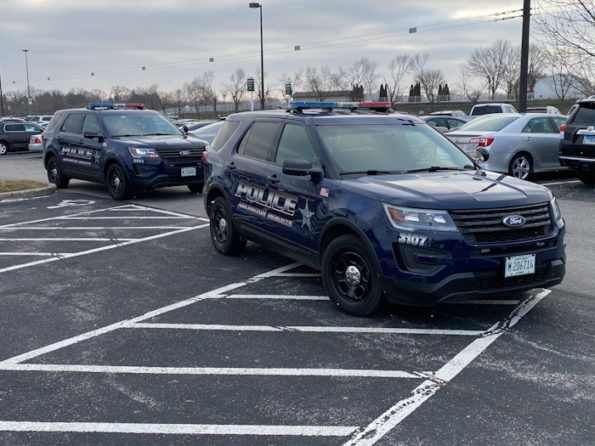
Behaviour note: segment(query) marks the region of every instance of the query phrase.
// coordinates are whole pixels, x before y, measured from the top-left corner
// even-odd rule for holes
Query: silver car
[[[543,113],[519,114],[515,113],[504,113],[484,116],[475,119],[454,131],[445,134],[446,136],[470,156],[475,157],[476,148],[483,147],[489,151],[489,159],[479,164],[485,169],[505,173],[524,180],[529,179],[534,173],[555,170],[566,169],[559,164],[558,157],[559,146],[561,137],[560,126],[566,122],[566,116]]]

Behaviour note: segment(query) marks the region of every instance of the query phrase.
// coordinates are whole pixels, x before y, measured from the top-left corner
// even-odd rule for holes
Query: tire
[[[246,242],[240,235],[234,227],[229,208],[226,201],[223,197],[217,197],[211,205],[209,215],[211,239],[213,245],[217,252],[224,255],[233,255],[238,254],[245,248]]]
[[[511,160],[509,166],[509,175],[523,180],[528,180],[532,177],[533,173],[533,164],[532,160],[528,154],[523,153],[519,153],[514,156]]]
[[[4,142],[0,142],[0,155],[5,155],[7,153],[8,149],[8,145]]]
[[[193,185],[187,185],[188,188],[192,194],[198,194],[202,193],[204,186],[204,184],[197,184]]]
[[[129,198],[132,194],[132,189],[128,179],[122,167],[118,164],[113,164],[108,167],[105,180],[109,194],[116,200],[123,200]]]
[[[56,157],[52,156],[48,161],[46,166],[47,172],[48,182],[55,184],[57,188],[67,188],[70,180],[70,178],[66,175],[63,172]]]
[[[322,262],[322,280],[330,299],[338,306],[341,311],[357,316],[366,316],[378,310],[383,302],[383,292],[380,281],[380,271],[375,256],[359,237],[352,235],[344,235],[337,238],[330,243],[324,252]]]
[[[595,171],[593,170],[587,170],[585,171],[580,169],[580,165],[577,171],[577,177],[578,177],[580,181],[587,185],[595,185]]]

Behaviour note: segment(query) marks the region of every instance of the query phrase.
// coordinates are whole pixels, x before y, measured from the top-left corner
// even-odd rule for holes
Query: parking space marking
[[[154,230],[163,229],[181,229],[189,227],[187,226],[88,226],[60,227],[61,226],[51,227],[28,227],[19,228],[19,230],[61,230],[59,231],[68,230],[117,230],[140,229],[150,229]],[[10,228],[6,230],[14,231],[16,229]],[[0,228],[1,231],[5,228]]]
[[[64,256],[65,254],[66,253],[61,253],[41,252],[0,252],[0,256]]]
[[[284,425],[280,426],[270,425],[227,425],[193,424],[166,424],[132,423],[54,422],[0,422],[0,431],[37,432],[64,432],[107,433],[150,434],[210,435],[239,435],[262,436],[337,436],[344,437],[354,431],[358,426],[312,426]]]
[[[63,372],[92,373],[132,374],[179,375],[215,375],[248,376],[297,376],[304,377],[308,376],[325,377],[376,378],[404,378],[417,379],[426,378],[429,372],[410,372],[398,370],[366,369],[308,368],[269,368],[225,367],[168,367],[146,366],[126,366],[63,364],[40,364],[28,363],[18,364],[0,365],[0,371],[28,371]]]
[[[62,238],[58,237],[56,238],[0,238],[0,241],[74,241],[78,242],[91,241],[106,241],[110,242],[117,241],[132,241],[139,240],[136,238],[119,238],[121,237],[113,238],[67,238]]]
[[[579,180],[570,180],[568,181],[560,181],[548,183],[539,183],[539,184],[544,186],[561,185],[568,184],[581,183],[581,181]]]
[[[208,324],[186,324],[164,323],[137,323],[126,328],[153,329],[190,330],[243,331],[270,332],[286,331],[310,333],[360,333],[383,334],[447,335],[458,336],[479,336],[484,334],[484,330],[465,330],[431,329],[393,328],[377,327],[339,326],[278,326],[256,325],[230,325]]]
[[[497,322],[480,337],[476,339],[436,372],[434,378],[425,381],[412,391],[412,396],[398,402],[366,427],[358,429],[348,441],[343,446],[372,446],[443,387],[447,384],[503,334],[512,327],[536,305],[549,294],[551,290],[544,290],[529,298],[514,309],[507,319]]]

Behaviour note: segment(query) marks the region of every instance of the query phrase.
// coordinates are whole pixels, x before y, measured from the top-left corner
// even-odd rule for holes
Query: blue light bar
[[[337,102],[310,102],[299,101],[290,103],[290,108],[295,109],[299,109],[320,108],[332,108],[337,106]]]
[[[88,107],[89,109],[102,108],[106,108],[110,109],[114,107],[114,104],[110,103],[89,103]]]

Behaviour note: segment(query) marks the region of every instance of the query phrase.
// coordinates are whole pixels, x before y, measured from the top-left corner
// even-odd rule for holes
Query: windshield
[[[472,111],[470,115],[476,116],[497,113],[502,113],[502,107],[500,106],[493,105],[490,105],[486,106],[475,106]]]
[[[131,136],[166,135],[180,135],[181,133],[176,126],[171,123],[159,114],[155,113],[146,113],[128,112],[124,111],[119,113],[106,113],[102,115],[105,126],[112,137]]]
[[[482,132],[491,131],[499,131],[513,122],[519,118],[519,116],[501,115],[494,116],[487,116],[475,119],[469,122],[456,130],[460,132],[467,131],[478,131]]]
[[[379,125],[319,126],[317,130],[328,152],[338,165],[342,174],[361,174],[406,173],[405,171],[420,170],[458,169],[473,168],[473,162],[449,141],[427,125],[405,125],[392,123]]]

